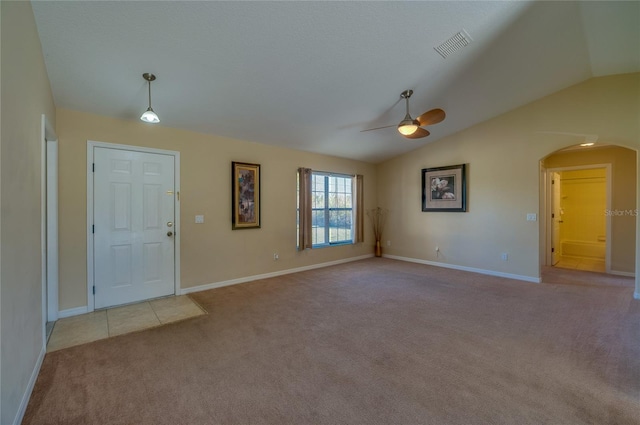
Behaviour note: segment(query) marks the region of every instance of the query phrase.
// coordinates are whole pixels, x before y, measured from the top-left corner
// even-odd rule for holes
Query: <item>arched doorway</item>
[[[562,266],[581,270],[598,271],[624,276],[635,276],[637,259],[636,244],[638,214],[637,207],[637,151],[625,147],[603,143],[588,144],[581,141],[550,153],[540,160],[541,206],[540,240],[541,252],[541,266]],[[636,296],[638,291],[636,283]]]
[[[611,252],[612,194],[611,185],[612,163],[552,167],[547,165],[547,191],[548,195],[547,212],[547,265],[564,268],[611,273]],[[567,155],[563,153],[556,153],[545,159],[545,164],[552,164]]]

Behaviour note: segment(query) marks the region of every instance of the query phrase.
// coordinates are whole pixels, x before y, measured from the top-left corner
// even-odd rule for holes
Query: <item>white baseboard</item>
[[[177,295],[181,295],[211,289],[268,278],[325,267],[351,262],[373,257],[373,254],[366,255],[317,264],[291,269],[239,278],[186,288],[179,289]],[[83,306],[60,311],[58,313],[58,318],[64,318],[84,314],[89,312],[88,306]]]
[[[33,390],[43,362],[46,352],[45,348],[43,347],[39,355],[34,368],[31,375],[26,389],[24,393],[18,410],[15,418],[13,422],[14,425],[19,425],[21,424]]]
[[[360,256],[323,263],[306,266],[269,273],[244,277],[235,279],[217,282],[191,287],[181,289],[179,294],[186,294],[238,284],[257,280],[270,278],[295,273],[320,268],[346,263],[373,257],[373,254]]]
[[[470,272],[499,277],[536,283],[541,283],[543,279],[534,277],[500,272],[489,270],[444,263],[398,256],[383,254],[383,257],[391,259],[422,264]]]
[[[626,277],[635,277],[635,273],[630,272],[626,272],[610,270],[608,273],[609,274]]]
[[[86,306],[81,306],[83,307],[78,307],[60,311],[58,313],[58,318],[64,318],[83,314],[88,313],[88,307]]]

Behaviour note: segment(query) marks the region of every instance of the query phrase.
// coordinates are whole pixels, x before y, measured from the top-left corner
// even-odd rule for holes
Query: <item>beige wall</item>
[[[579,137],[547,133],[552,132],[598,134],[600,141],[626,146],[637,150],[640,146],[640,73],[591,79],[430,144],[410,153],[378,165],[378,199],[380,206],[391,210],[384,239],[392,242],[386,254],[535,278],[540,276],[541,221],[526,221],[526,213],[541,213],[540,190],[540,160],[556,150],[582,142]],[[463,163],[468,164],[468,213],[421,212],[421,169]],[[499,256],[502,252],[510,254],[508,261],[502,261]],[[436,256],[435,245],[440,247],[440,254]],[[448,111],[450,118],[456,112]],[[640,283],[636,292],[640,295]]]
[[[301,166],[323,171],[364,175],[366,209],[376,207],[376,181],[375,166],[360,162],[191,132],[146,124],[141,122],[121,120],[62,109],[57,110],[57,130],[59,142],[60,311],[87,305],[86,197],[86,150],[87,140],[179,151],[181,156],[181,287],[186,288],[371,254],[373,242],[369,226],[365,225],[365,243],[361,244],[318,249],[302,252],[296,252],[296,169]],[[231,161],[238,161],[261,164],[261,229],[231,230]],[[194,224],[195,214],[205,215],[205,224]],[[273,252],[279,253],[279,261],[273,261]]]
[[[637,204],[637,164],[636,151],[621,147],[614,146],[610,147],[559,152],[553,154],[544,159],[543,163],[546,168],[557,168],[601,164],[611,164],[612,183],[611,206],[612,210],[623,211],[635,211]],[[635,272],[635,251],[636,217],[630,215],[614,215],[611,219],[611,270],[630,273]]]
[[[1,216],[0,220],[1,248],[0,296],[1,300],[1,369],[0,424],[11,424],[19,418],[21,403],[43,348],[43,336],[41,262],[41,115],[45,113],[51,122],[55,122],[55,110],[30,3],[1,1],[0,5],[1,23],[1,105],[2,115],[0,155],[1,161]]]

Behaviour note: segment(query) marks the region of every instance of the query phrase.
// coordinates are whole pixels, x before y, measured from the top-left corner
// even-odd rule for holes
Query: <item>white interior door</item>
[[[557,264],[560,259],[561,254],[560,233],[560,226],[562,222],[561,197],[561,186],[560,173],[556,172],[552,172],[551,174],[552,206],[552,248],[551,246],[552,254],[552,265]]]
[[[99,147],[94,147],[94,239],[94,308],[101,308],[175,294],[174,226],[175,216],[175,174],[174,157],[170,155]]]

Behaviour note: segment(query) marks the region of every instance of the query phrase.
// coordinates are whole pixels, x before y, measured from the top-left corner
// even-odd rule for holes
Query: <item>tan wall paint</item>
[[[2,92],[1,105],[2,115],[0,155],[1,161],[1,266],[0,278],[1,318],[1,369],[0,424],[10,424],[17,420],[22,401],[44,345],[43,334],[41,266],[41,115],[45,113],[51,122],[55,122],[55,109],[30,2],[11,2],[1,1],[0,5],[1,25],[1,82]]]
[[[185,288],[371,254],[373,242],[370,226],[365,224],[365,243],[296,252],[296,170],[301,166],[324,171],[364,175],[366,208],[376,207],[376,174],[374,165],[350,160],[298,151],[146,124],[138,121],[126,121],[59,108],[57,118],[57,130],[59,141],[59,158],[60,310],[87,305],[86,197],[86,140],[180,151],[181,158],[181,287]],[[237,161],[261,164],[261,229],[231,230],[231,161]],[[195,214],[205,215],[205,224],[194,224]],[[273,252],[278,252],[280,260],[273,260]]]
[[[611,198],[613,210],[624,211],[635,211],[637,204],[637,188],[636,151],[621,147],[614,146],[604,148],[559,152],[553,154],[544,159],[543,163],[546,168],[557,168],[610,163],[612,166]],[[635,250],[636,218],[632,215],[611,216],[611,270],[631,273],[635,272]]]
[[[539,161],[554,151],[581,142],[580,138],[539,132],[567,132],[599,135],[600,141],[622,145],[637,150],[640,146],[640,73],[591,79],[427,145],[417,150],[378,165],[378,199],[380,206],[391,210],[385,238],[393,242],[386,252],[391,255],[477,268],[535,278],[540,277],[541,222],[526,222],[526,213],[541,213]],[[421,211],[421,168],[468,163],[468,213],[425,213]],[[502,252],[509,253],[509,261],[499,259]],[[440,254],[436,256],[435,245],[440,246]],[[456,111],[447,111],[450,118]],[[640,294],[638,278],[636,292]]]

